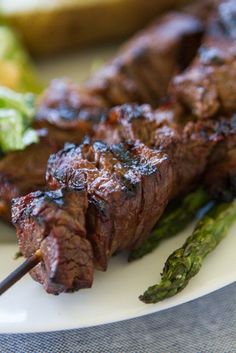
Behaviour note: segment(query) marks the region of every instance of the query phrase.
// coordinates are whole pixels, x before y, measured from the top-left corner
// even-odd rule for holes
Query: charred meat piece
[[[168,85],[171,78],[175,73],[189,65],[194,57],[199,46],[204,31],[204,27],[199,19],[193,16],[182,13],[173,12],[163,16],[148,28],[138,34],[124,46],[119,55],[109,64],[100,70],[87,84],[88,89],[92,91],[94,94],[105,98],[109,106],[130,102],[143,103],[148,103],[156,108],[162,98],[166,95]]]
[[[74,84],[68,80],[57,79],[52,81],[50,85],[39,100],[34,126],[39,129],[46,128],[49,134],[55,139],[59,140],[60,143],[71,142],[79,142],[87,134],[92,134],[94,127],[99,122],[106,111],[106,103],[101,97],[97,97],[88,92],[82,87]],[[71,140],[67,140],[69,135]]]
[[[61,188],[68,190],[72,193],[87,191],[88,208],[84,207],[84,202],[78,204],[71,198],[67,198],[66,207],[57,204],[57,211],[62,208],[65,215],[61,217],[63,224],[67,213],[69,208],[74,210],[73,219],[66,224],[69,236],[77,226],[73,226],[75,221],[80,222],[82,212],[86,220],[85,239],[90,243],[93,250],[93,263],[96,268],[104,270],[111,255],[118,250],[131,249],[141,244],[163,212],[168,202],[175,196],[188,191],[199,180],[220,144],[227,143],[228,139],[235,143],[236,127],[233,120],[224,118],[218,120],[208,121],[190,122],[184,127],[169,126],[169,133],[162,135],[160,145],[160,139],[156,138],[157,144],[150,147],[142,142],[148,138],[135,133],[129,142],[113,144],[109,146],[104,142],[91,142],[87,140],[80,146],[69,144],[62,150],[50,157],[47,173],[47,182],[50,189],[60,193]],[[56,293],[78,289],[81,281],[81,288],[85,286],[85,277],[78,275],[76,285],[70,283],[67,289],[63,279],[52,275],[49,256],[53,259],[54,238],[47,237],[53,230],[59,218],[50,212],[42,213],[38,220],[34,215],[38,214],[41,203],[38,199],[38,195],[45,195],[37,192],[15,200],[13,207],[13,221],[16,227],[20,246],[23,253],[27,256],[40,247],[46,255],[43,275],[41,268],[36,268],[33,273],[34,278],[44,284],[47,291]],[[151,111],[146,107],[131,106],[128,112],[131,126],[138,110],[142,116],[140,123],[145,125],[152,124],[155,118],[151,119]],[[120,113],[116,107],[115,113],[122,119],[122,115],[127,114],[128,106],[120,107]],[[73,254],[76,254],[76,245],[80,253],[80,245],[72,243]],[[67,248],[61,244],[63,251],[63,257],[67,257]],[[88,269],[84,268],[84,273],[90,273],[91,267],[88,259]],[[149,111],[145,122],[145,111]],[[52,215],[48,222],[47,214]],[[87,287],[92,284],[88,280]],[[69,272],[66,277],[71,278]],[[49,240],[43,243],[44,238]],[[65,236],[66,243],[69,238]],[[87,253],[89,259],[91,252]],[[37,245],[32,248],[32,243]],[[161,130],[156,134],[162,134]],[[39,222],[43,227],[38,226]],[[55,290],[53,284],[57,286]]]
[[[153,221],[165,206],[172,187],[169,182],[172,172],[166,153],[152,150],[140,143],[136,145],[115,144],[110,147],[102,142],[96,142],[92,144],[86,142],[79,147],[73,146],[68,146],[56,155],[51,156],[48,166],[47,178],[49,187],[58,188],[64,185],[70,187],[80,187],[84,184],[87,190],[89,199],[88,222],[88,238],[93,246],[97,268],[105,270],[110,256],[116,251],[131,247],[145,237],[154,225]],[[155,199],[159,199],[159,205],[155,205]]]
[[[17,202],[17,212],[14,213],[13,222],[18,225],[20,244],[24,256],[31,256],[40,245],[44,260],[32,270],[31,274],[33,278],[43,284],[47,291],[56,294],[66,290],[68,291],[91,286],[93,278],[93,255],[90,242],[86,239],[85,218],[85,214],[88,206],[87,199],[87,193],[83,190],[62,189],[55,191],[35,192],[27,195],[25,198],[15,200],[13,204]],[[24,219],[24,222],[20,221]]]
[[[132,142],[138,141],[153,149],[163,151],[168,151],[168,157],[175,166],[176,174],[180,174],[180,180],[182,179],[184,185],[188,184],[188,180],[193,180],[193,174],[194,176],[199,168],[201,171],[200,165],[204,165],[203,161],[205,158],[205,145],[197,143],[195,148],[194,143],[191,148],[186,148],[184,136],[191,135],[195,136],[194,128],[196,131],[196,135],[199,138],[198,143],[204,135],[208,136],[208,121],[200,122],[194,122],[193,116],[183,117],[183,113],[177,104],[164,108],[164,107],[158,109],[153,112],[148,105],[139,106],[126,104],[120,107],[116,107],[110,110],[106,117],[97,129],[96,138],[104,141],[110,144],[123,142],[127,141]],[[224,129],[229,133],[229,126],[233,132],[234,118],[229,125],[227,121],[225,125],[216,121],[215,126],[211,120],[209,126],[211,138],[215,138],[211,131],[215,130],[217,138],[224,133]],[[185,165],[182,160],[185,147],[184,155],[187,162]],[[177,184],[176,192],[178,193],[181,186]],[[199,161],[199,166],[195,161]]]
[[[120,103],[133,101],[142,102],[149,102],[156,106],[162,96],[166,94],[167,85],[173,73],[189,64],[195,54],[204,30],[207,26],[197,19],[207,17],[217,1],[205,1],[203,6],[195,6],[185,11],[193,12],[194,16],[182,13],[172,13],[162,16],[159,20],[136,36],[123,48],[117,58],[100,71],[85,87],[79,87],[67,81],[59,80],[54,80],[39,101],[34,127],[38,130],[41,136],[40,143],[29,147],[25,151],[12,153],[0,159],[0,217],[10,220],[10,199],[45,186],[44,172],[46,168],[46,162],[50,154],[61,148],[65,142],[80,143],[84,135],[92,135],[99,130],[98,137],[112,143],[128,138],[132,131],[126,131],[126,118],[117,119],[116,130],[111,122],[115,113],[111,112],[106,122],[99,125],[109,106]],[[219,50],[215,47],[203,47],[194,67],[182,75],[177,77],[174,84],[174,95],[197,115],[202,117],[210,115],[223,108],[227,110],[234,107],[234,65],[233,52],[228,61],[228,47],[226,43],[224,48]],[[150,146],[156,143],[154,132],[149,139],[149,132],[139,124],[139,119],[135,119],[131,125],[137,134],[147,134],[147,138],[141,139]],[[177,115],[170,108],[170,112],[158,113],[158,119],[171,119]],[[216,52],[224,56],[225,63],[221,65],[214,57]],[[147,126],[151,131],[156,123],[156,120]],[[163,136],[169,128],[164,126]],[[211,60],[218,62],[211,66]],[[175,88],[175,82],[180,86]],[[157,133],[159,141],[161,135]],[[110,130],[110,139],[107,138]]]
[[[188,108],[193,114],[199,118],[209,118],[220,112],[227,113],[232,113],[236,108],[236,102],[235,98],[236,92],[236,43],[225,38],[224,41],[222,38],[218,40],[210,40],[200,47],[198,56],[192,66],[183,73],[175,77],[171,85],[171,91],[178,101]]]

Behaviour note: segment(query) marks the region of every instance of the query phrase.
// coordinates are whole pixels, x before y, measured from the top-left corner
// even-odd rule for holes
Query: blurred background
[[[42,88],[35,71],[31,59],[35,60],[38,73],[42,82],[46,83],[53,78],[66,75],[76,81],[83,81],[94,71],[112,56],[120,43],[150,22],[159,14],[181,6],[190,1],[184,0],[51,0],[0,0],[0,84],[21,91],[29,90],[33,92],[40,92]]]
[[[34,56],[46,56],[63,52],[69,50],[76,49],[93,44],[122,40],[141,28],[161,12],[178,7],[187,2],[186,0],[0,0],[0,8],[2,17],[21,34],[23,42]]]

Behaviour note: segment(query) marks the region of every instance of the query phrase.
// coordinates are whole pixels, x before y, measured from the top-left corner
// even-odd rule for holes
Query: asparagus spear
[[[170,255],[165,264],[162,275],[161,282],[148,288],[143,295],[139,297],[144,303],[156,303],[162,300],[173,296],[185,288],[191,278],[198,273],[202,265],[203,260],[220,242],[226,235],[230,227],[236,218],[236,199],[233,202],[220,204],[216,205],[207,213],[203,219],[198,222],[193,233],[186,241],[183,246]]]
[[[176,234],[182,230],[195,218],[198,211],[209,201],[208,196],[205,190],[201,187],[194,192],[189,194],[181,201],[176,205],[166,211],[157,224],[146,241],[138,248],[132,251],[128,259],[129,262],[136,260],[153,251],[158,245],[163,238],[171,237]]]

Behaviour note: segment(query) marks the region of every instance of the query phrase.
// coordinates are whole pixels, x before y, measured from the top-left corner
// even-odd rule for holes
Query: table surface
[[[118,353],[236,353],[236,283],[233,284],[201,298],[165,311],[126,321],[84,329],[67,331],[34,334],[0,335],[0,353],[7,353]]]

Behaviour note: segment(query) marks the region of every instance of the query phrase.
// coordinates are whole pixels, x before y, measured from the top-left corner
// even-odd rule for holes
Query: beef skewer
[[[81,287],[89,285],[87,284],[89,283],[85,281],[87,280],[82,280],[82,282],[80,282],[79,286]],[[52,283],[47,284],[49,285],[47,289],[49,290],[47,291],[51,291],[51,290],[55,292],[55,289],[53,289],[53,284],[51,289],[49,288],[51,284]],[[62,291],[64,290],[62,288],[58,288],[57,290]],[[56,199],[58,196],[57,194],[57,196]],[[70,290],[69,288],[68,290]],[[77,185],[77,182],[76,183]],[[48,195],[47,196],[48,198]]]
[[[44,262],[44,263],[37,266],[43,266],[43,268],[36,268],[35,273],[33,270],[33,276],[42,283],[44,279],[44,285],[49,292],[58,293],[65,290],[65,283],[64,283],[64,287],[56,282],[58,281],[69,283],[68,279],[64,278],[66,271],[65,264],[65,256],[69,254],[70,261],[75,261],[75,263],[78,267],[76,272],[76,268],[72,270],[74,276],[83,276],[76,284],[72,282],[74,287],[70,288],[66,288],[66,290],[75,290],[79,288],[90,286],[92,284],[88,279],[92,274],[91,268],[89,268],[87,261],[92,265],[91,261],[96,263],[96,268],[105,269],[107,265],[107,259],[116,248],[117,246],[117,240],[115,241],[116,247],[112,249],[108,257],[107,254],[107,250],[102,249],[100,243],[100,255],[97,247],[100,241],[95,246],[97,253],[97,259],[92,259],[93,255],[88,239],[84,238],[85,216],[83,212],[88,209],[88,205],[83,187],[83,177],[81,181],[79,175],[69,180],[67,176],[68,171],[64,170],[63,161],[59,160],[59,170],[58,168],[57,161],[58,155],[52,157],[51,167],[49,163],[48,178],[49,183],[53,189],[58,182],[64,186],[65,181],[64,178],[69,181],[69,185],[65,188],[49,192],[37,192],[15,201],[14,212],[14,219],[17,225],[20,245],[26,249],[21,248],[26,256],[26,252],[33,252],[35,248],[41,246],[41,250]],[[210,150],[204,155],[207,156],[212,149],[220,141],[226,137],[231,139],[231,145],[232,143],[232,137],[235,132],[233,127],[234,125],[231,120],[224,119],[221,121],[204,123],[199,125],[199,123],[193,127],[193,123],[189,123],[189,126],[185,128],[185,132],[181,137],[181,141],[185,135],[186,139],[190,132],[194,135],[190,139],[194,138],[192,142],[196,151],[201,151],[202,164],[205,164],[206,162],[202,155],[202,148]],[[88,148],[98,148],[97,154],[101,150],[105,157],[106,153],[110,153],[109,147],[104,144],[97,143],[97,147],[89,145],[87,141],[83,146],[79,147],[69,145],[64,151],[60,152],[63,155],[71,154],[72,159],[80,157],[74,153],[76,149],[84,149],[84,152],[87,156],[88,162],[91,162],[92,154],[91,156],[92,151],[89,152]],[[168,142],[166,148],[171,148],[171,153],[173,153],[172,149],[178,147],[175,145],[171,147],[173,141],[168,141],[174,130],[169,130],[170,135],[168,136],[167,132],[170,127],[167,125],[161,126],[159,119],[157,119],[157,126],[159,129],[156,134],[156,139],[149,139],[151,145],[153,145],[153,141],[160,142],[161,140],[163,145],[163,138],[162,133],[166,137]],[[135,122],[137,118],[137,108],[125,106],[120,112],[118,108],[110,113],[114,124],[114,114],[121,115],[128,112],[131,119],[132,116]],[[45,275],[45,262],[47,267],[47,272],[53,265],[53,261],[55,266],[55,260],[59,269],[59,273],[55,274],[49,279],[42,276]],[[122,151],[122,146],[118,143],[113,148],[117,157],[117,148],[120,156],[120,152],[127,153],[127,149]],[[94,204],[90,205],[90,211],[91,213],[95,204],[98,213],[106,211],[100,209],[102,205],[96,205],[95,199],[93,200]],[[63,249],[63,242],[67,243],[70,239],[70,244],[76,249]],[[150,177],[149,173],[151,166],[145,165],[141,167],[141,169],[145,168],[149,171],[146,177]],[[133,146],[131,147],[140,149],[145,148],[150,153],[149,149],[141,144],[141,146]],[[52,235],[53,232],[49,231],[51,226],[55,234],[56,238],[50,237],[47,232]],[[140,115],[139,118],[144,119],[145,123],[150,122],[150,117],[146,119]],[[135,138],[140,131],[135,131],[135,124],[133,124],[134,129],[129,132],[135,132]],[[80,265],[87,267],[86,270],[81,273],[81,269],[79,269]],[[178,183],[177,181],[172,191],[175,195],[177,191],[176,187]],[[74,240],[69,238],[74,236],[72,233],[74,230],[77,234]],[[1,290],[4,291],[6,282],[0,285]],[[50,251],[54,252],[56,248],[59,253],[53,256]],[[8,281],[8,286],[13,284],[12,277]],[[129,248],[133,248],[133,243],[125,245]],[[147,113],[146,107],[142,110],[142,114]],[[63,253],[64,250],[64,256],[60,264],[60,257]],[[141,137],[147,141],[147,134]],[[135,162],[133,168],[140,168]],[[80,212],[80,217],[77,206],[84,211]],[[226,127],[228,125],[228,134],[225,135]],[[201,136],[204,130],[205,127],[204,140]],[[85,163],[86,157],[84,156],[82,160],[81,162]],[[54,172],[50,169],[55,162],[57,164],[53,166]],[[136,244],[140,244],[140,238],[139,236]],[[164,206],[159,204],[158,207],[164,209]],[[135,237],[131,237],[132,242],[135,242]],[[132,161],[126,159],[125,164]],[[192,179],[188,174],[184,177]],[[152,229],[152,225],[148,225],[148,229]],[[63,180],[58,181],[58,177],[63,178]],[[118,232],[117,234],[113,234],[114,238],[118,236]],[[69,225],[69,229],[62,229]],[[71,255],[77,258],[70,259]],[[152,130],[146,129],[150,134]],[[185,150],[186,145],[181,147]],[[138,109],[141,115],[141,108]],[[65,158],[65,163],[67,163],[67,158]],[[41,234],[43,230],[46,234]],[[78,249],[78,244],[82,249]],[[127,191],[131,192],[130,187]],[[124,120],[128,118],[123,116]],[[68,210],[68,201],[70,210]],[[198,141],[199,145],[195,146]],[[186,186],[185,182],[182,187]],[[164,154],[162,150],[160,154]],[[194,174],[197,172],[195,168]],[[74,206],[76,210],[72,210]],[[142,129],[143,133],[146,130]],[[101,156],[98,160],[101,161]],[[207,131],[208,136],[205,135]],[[144,169],[144,176],[146,173]],[[191,162],[194,163],[195,159]],[[92,242],[92,238],[89,240]],[[93,239],[95,243],[96,239]],[[197,170],[199,167],[198,163]],[[119,118],[122,119],[120,115]]]
[[[236,135],[231,119],[222,118],[216,121],[190,122],[185,126],[168,123],[161,124],[159,117],[145,107],[125,106],[111,110],[108,120],[124,120],[129,128],[129,143],[119,143],[109,146],[104,143],[85,141],[82,146],[67,145],[65,149],[50,158],[47,173],[47,180],[51,191],[32,193],[13,202],[13,221],[16,226],[20,248],[25,257],[29,257],[40,248],[44,260],[31,271],[33,278],[42,283],[49,293],[57,293],[91,287],[94,267],[105,270],[110,256],[116,251],[135,248],[142,243],[164,210],[170,199],[184,192],[196,182],[204,171],[212,155],[217,153],[218,144],[229,139],[232,143]]]

